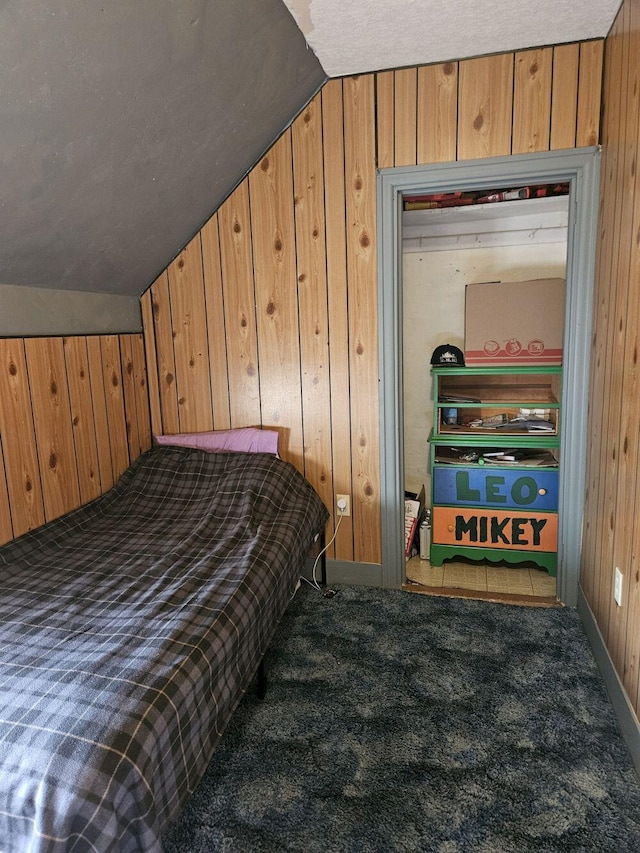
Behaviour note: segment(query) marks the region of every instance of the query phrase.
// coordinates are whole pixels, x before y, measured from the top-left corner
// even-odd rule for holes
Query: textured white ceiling
[[[338,0],[284,0],[326,73],[331,77],[368,72],[388,68],[425,64],[525,48],[607,36],[622,0],[484,0]]]

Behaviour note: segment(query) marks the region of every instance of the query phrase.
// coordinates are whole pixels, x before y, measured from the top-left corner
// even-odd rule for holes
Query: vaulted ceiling
[[[52,291],[137,298],[188,241],[328,77],[459,58],[537,45],[606,36],[621,0],[536,0],[449,0],[283,0],[112,0],[106,2],[63,0],[5,0],[0,3],[0,334],[7,334],[7,306],[17,306],[16,296]]]

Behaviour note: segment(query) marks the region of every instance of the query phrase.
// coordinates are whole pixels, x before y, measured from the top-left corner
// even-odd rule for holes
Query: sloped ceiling
[[[72,294],[112,296],[111,307],[126,303],[128,308],[188,241],[328,77],[607,35],[621,0],[526,0],[354,0],[84,0],[0,0],[0,334],[46,334],[54,307],[48,292],[67,294],[54,305],[67,316],[74,312]],[[110,325],[139,324],[139,315],[129,322],[104,311],[104,303],[93,299],[79,313],[102,314]],[[75,331],[87,321],[81,317],[65,331]]]
[[[66,0],[6,0],[0,3],[0,285],[138,296],[179,251],[327,78],[281,0],[109,0],[105,2]]]

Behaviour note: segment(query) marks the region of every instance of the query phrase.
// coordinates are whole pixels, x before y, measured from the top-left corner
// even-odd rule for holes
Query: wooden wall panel
[[[86,337],[68,337],[63,340],[65,362],[71,412],[71,421],[75,448],[78,479],[81,503],[85,503],[99,496],[102,492],[94,418],[93,414],[94,410],[89,369]]]
[[[386,168],[395,166],[395,71],[383,71],[376,74],[376,102],[377,110],[376,114],[377,126],[377,163],[379,168]],[[325,85],[324,92],[329,91],[333,84],[333,80]]]
[[[263,424],[280,432],[281,439],[280,450],[282,457],[304,470],[304,457],[302,427],[301,374],[298,322],[298,300],[296,282],[295,230],[293,210],[291,134],[287,131],[249,175],[257,324],[261,407]]]
[[[343,87],[341,79],[327,82],[322,92],[323,128],[323,146],[325,177],[325,223],[326,233],[331,401],[331,459],[333,475],[334,498],[328,510],[333,511],[336,494],[353,494],[352,482],[349,349],[349,309],[346,282],[347,249],[346,244]],[[334,543],[335,559],[353,561],[353,516],[343,516]]]
[[[168,275],[167,270],[157,278],[151,288],[152,313],[154,325],[157,380],[160,391],[160,406],[162,418],[162,433],[175,434],[180,432],[178,409],[178,398],[176,384],[176,369]],[[149,362],[146,368],[150,374],[153,367]],[[147,350],[151,349],[152,343],[147,340]]]
[[[228,368],[230,418],[232,427],[260,425],[262,421],[258,361],[258,350],[251,224],[248,180],[244,180],[219,210],[219,224],[223,296],[224,302]],[[215,371],[221,368],[216,364]]]
[[[551,142],[549,147],[553,150],[574,148],[576,137],[578,74],[580,50],[579,44],[574,43],[554,47],[553,54],[552,88],[551,99]]]
[[[25,341],[25,352],[29,377],[31,401],[33,413],[46,521],[57,517],[80,505],[77,465],[72,432],[71,413],[64,358],[62,338],[30,338]]]
[[[600,40],[580,43],[579,89],[578,94],[576,147],[597,145],[600,138],[600,113],[604,43]]]
[[[0,452],[0,545],[10,541],[13,537],[13,531],[9,501],[4,461]],[[0,444],[0,450],[1,452],[1,442]]]
[[[395,166],[416,165],[417,158],[417,68],[412,68],[396,70],[394,85],[395,92],[394,105],[395,113],[394,134]]]
[[[96,440],[101,486],[103,492],[107,490],[114,484],[116,475],[113,470],[109,424],[109,419],[107,411],[101,337],[87,337],[87,350],[91,389]]]
[[[600,141],[603,147],[599,212],[589,410],[587,487],[581,573],[581,585],[636,714],[640,709],[640,575],[637,556],[640,549],[639,491],[640,487],[638,361],[638,322],[640,315],[640,189],[637,164],[640,153],[640,8],[637,2],[624,1],[607,40],[604,56],[604,78],[601,89],[603,58],[601,41],[580,44],[579,85],[576,144],[585,145]],[[613,601],[614,567],[619,566],[624,578],[621,607]],[[596,108],[600,90],[604,107],[601,135],[597,135],[599,112]]]
[[[145,353],[141,335],[7,339],[0,340],[0,544],[22,534],[100,495],[112,485],[113,481],[150,442]],[[139,386],[130,405],[125,408],[120,390],[121,408],[114,404],[115,391],[110,392],[112,400],[107,404],[105,381],[113,387],[114,374],[120,370],[119,348],[120,344],[130,353],[131,371]],[[138,439],[130,454],[127,444],[125,422],[135,418]]]
[[[12,517],[13,535],[18,536],[42,524],[45,518],[36,442],[24,345],[24,340],[19,339],[0,340],[0,429],[5,470]]]
[[[143,374],[146,378],[148,389],[148,395],[150,410],[150,430],[152,435],[162,435],[162,423],[161,400],[159,386],[159,377],[152,303],[151,290],[147,290],[141,298],[141,311],[143,323],[143,332],[144,336],[143,343],[147,365],[147,369]]]
[[[324,195],[324,174],[322,140],[322,113],[320,96],[316,96],[292,125],[293,173],[299,314],[302,406],[304,450],[303,461],[305,476],[315,484],[320,496],[328,507],[333,506],[333,481],[331,459],[331,408],[328,340],[329,336],[328,319]]]
[[[398,69],[329,81],[200,231],[203,270],[193,278],[182,312],[204,304],[211,394],[215,427],[260,425],[281,429],[285,454],[306,474],[332,511],[337,493],[352,495],[352,516],[343,519],[331,554],[338,560],[375,563],[381,559],[376,210],[376,169],[402,164],[443,162],[576,145],[576,127],[591,126],[601,107],[596,73],[601,42],[511,53],[417,68]],[[154,312],[143,302],[146,334],[149,372],[157,375],[163,431],[177,432],[177,396],[166,378],[182,369],[171,323],[175,286],[169,299],[165,272],[151,288]]]
[[[463,160],[511,154],[512,128],[513,74],[514,54],[500,54],[492,56],[460,61],[459,69],[458,159]]]
[[[512,154],[549,151],[551,112],[551,93],[553,48],[518,51],[515,57],[514,102]]]
[[[205,300],[203,284],[203,275],[201,241],[199,233],[183,250],[168,268],[169,288],[173,345],[175,356],[175,375],[178,400],[178,417],[181,432],[210,431],[213,425]]]
[[[417,143],[417,162],[422,164],[455,161],[457,157],[457,114],[458,92],[458,63],[449,62],[442,64],[419,67],[418,72],[418,110]]]
[[[381,557],[381,543],[378,394],[377,279],[376,234],[376,193],[373,80],[369,75],[344,80],[345,178],[347,222],[347,279],[348,283],[352,434],[354,553],[355,561],[379,564]]]
[[[126,340],[130,347],[130,356],[132,360],[133,392],[136,411],[139,446],[140,453],[146,452],[152,446],[151,422],[150,417],[149,394],[145,364],[145,353],[143,336],[139,334],[122,335],[121,340]]]
[[[230,428],[231,423],[229,402],[230,396],[223,293],[222,288],[221,262],[218,227],[218,217],[216,213],[202,229],[202,256],[209,357],[212,367],[210,371],[211,399],[213,410],[213,427],[218,430]]]

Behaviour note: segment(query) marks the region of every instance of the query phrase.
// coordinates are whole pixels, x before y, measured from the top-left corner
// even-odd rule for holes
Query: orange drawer
[[[501,549],[554,552],[557,548],[557,515],[553,513],[537,513],[496,511],[472,508],[434,507],[432,522],[432,538],[434,543],[445,545],[461,545],[497,549]]]

